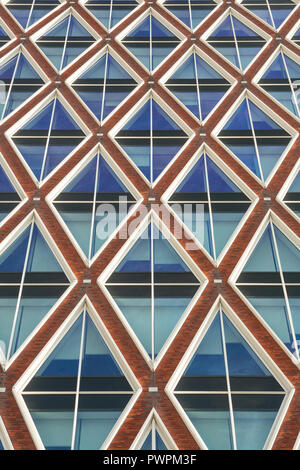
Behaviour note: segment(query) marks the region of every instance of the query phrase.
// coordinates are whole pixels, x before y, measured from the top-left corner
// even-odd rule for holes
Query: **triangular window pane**
[[[165,444],[161,437],[154,420],[151,424],[151,428],[145,440],[140,449],[141,450],[147,450],[145,451],[154,450],[168,450],[168,449]]]
[[[254,14],[266,22],[271,26],[275,28],[279,28],[296,5],[290,0],[286,0],[282,2],[275,0],[259,0],[261,1],[253,0],[244,0],[242,4]]]
[[[180,42],[179,38],[157,20],[153,15],[149,15],[146,19],[123,38],[122,42],[127,48],[145,67],[151,71],[155,69],[173,50]]]
[[[194,52],[175,72],[166,83],[167,88],[200,120],[204,120],[222,98],[229,88],[231,84]]]
[[[27,100],[31,96],[45,84],[37,72],[24,55],[21,52],[15,56],[0,67],[0,79],[6,84],[6,93],[5,100],[1,100],[0,105],[0,115],[2,119],[8,115]]]
[[[156,357],[197,291],[200,283],[183,260],[156,226],[151,223],[143,232],[109,278],[106,284],[108,290],[144,348],[153,361]]]
[[[76,58],[95,42],[95,38],[88,32],[74,16],[70,14],[48,32],[37,40],[36,42],[40,48],[56,68],[56,69],[61,70],[70,64]],[[79,37],[81,41],[77,41]]]
[[[170,12],[178,18],[187,26],[192,29],[197,28],[200,23],[213,11],[217,4],[212,0],[194,0],[190,1],[186,0],[166,0],[163,4]]]
[[[136,82],[118,63],[108,52],[103,56],[90,68],[73,83],[72,87],[78,94],[85,103],[100,121],[106,118],[132,91],[136,86]]]
[[[163,109],[151,97],[140,109],[125,125],[118,133],[115,137],[115,139],[148,180],[153,183],[180,150],[188,139],[187,135]]]
[[[14,16],[24,29],[28,28],[30,26],[53,10],[56,6],[60,5],[59,0],[30,0],[26,1],[22,0],[10,0],[6,5],[6,6],[12,14]]]
[[[111,29],[124,18],[140,4],[135,0],[128,0],[124,1],[120,0],[88,0],[85,6],[107,29]]]
[[[209,449],[263,449],[265,443],[284,397],[284,391],[250,346],[225,314],[220,309],[201,341],[196,352],[187,367],[174,392],[177,399],[201,437]],[[229,405],[229,400],[232,405],[232,412]],[[251,438],[247,439],[250,434]]]
[[[243,217],[250,205],[249,199],[207,155],[203,154],[170,198],[170,203],[176,203],[174,209],[177,214],[213,258],[217,259],[231,236]]]
[[[256,56],[266,42],[264,39],[230,14],[223,21],[213,32],[208,38],[208,43],[224,56],[238,68],[244,70]]]
[[[102,156],[98,152],[92,159],[77,175],[57,197],[54,202],[55,206],[63,220],[86,256],[90,259],[94,256],[123,220],[132,206],[135,200],[127,188]]]
[[[12,136],[12,140],[36,177],[40,182],[58,166],[82,141],[85,137],[84,133],[75,121],[57,98],[55,98],[39,112],[26,124]]]
[[[298,117],[300,117],[300,110],[299,105],[295,91],[295,87],[294,82],[300,79],[300,65],[281,51],[273,61],[259,81],[259,85],[266,91],[290,111]]]
[[[286,149],[291,139],[290,135],[263,111],[250,100],[246,97],[219,133],[219,138],[251,171],[264,182],[268,177]]]
[[[270,223],[257,243],[251,255],[237,281],[238,288],[242,292],[264,320],[299,361],[299,345],[297,342],[300,337],[300,323],[298,319],[298,311],[300,303],[300,298],[298,289],[299,279],[300,250],[291,242],[287,236],[272,223]]]
[[[132,395],[132,389],[95,324],[88,313],[84,311],[77,319],[26,387],[23,397],[46,449],[99,449],[124,409]]]
[[[5,171],[0,163],[0,222],[16,207],[17,207],[21,199],[16,190],[12,184]]]
[[[17,238],[0,256],[0,274],[2,286],[0,290],[0,322],[1,338],[4,342],[7,359],[12,356],[53,306],[68,287],[69,281],[45,239],[36,225],[32,223]]]

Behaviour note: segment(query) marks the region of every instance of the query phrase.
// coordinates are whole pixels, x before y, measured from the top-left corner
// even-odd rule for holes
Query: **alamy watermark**
[[[118,203],[113,204],[107,203],[103,203],[99,204],[96,210],[96,236],[98,239],[105,240],[114,232],[117,239],[128,239],[134,234],[142,222],[147,216],[150,210],[156,213],[160,218],[163,224],[168,230],[163,230],[163,234],[164,238],[169,239],[172,237],[171,232],[178,240],[184,240],[185,248],[189,250],[195,250],[200,248],[194,241],[194,237],[203,245],[205,232],[204,211],[204,204],[192,203],[177,204],[175,203],[170,205],[171,208],[183,223],[175,223],[171,231],[172,217],[170,213],[163,204],[154,203],[149,206],[142,204],[137,208],[136,215],[133,220],[122,223],[120,230],[116,230],[119,225],[127,216],[133,204],[128,202],[126,196],[120,196]],[[146,240],[150,236],[154,239],[160,238],[160,230],[154,224],[152,234],[146,229],[138,236]]]

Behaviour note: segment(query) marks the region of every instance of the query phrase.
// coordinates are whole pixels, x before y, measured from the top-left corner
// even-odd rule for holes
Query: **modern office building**
[[[0,0],[0,432],[0,449],[182,449],[300,449],[300,72],[300,0]]]

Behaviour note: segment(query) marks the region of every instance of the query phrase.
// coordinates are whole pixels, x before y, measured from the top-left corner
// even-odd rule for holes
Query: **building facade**
[[[1,0],[0,11],[0,312],[0,449],[182,449],[300,449],[300,227],[300,6],[298,0]]]

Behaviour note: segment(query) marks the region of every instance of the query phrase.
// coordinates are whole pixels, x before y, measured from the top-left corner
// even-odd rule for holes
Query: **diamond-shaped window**
[[[75,59],[95,42],[95,37],[91,35],[75,17],[71,14],[69,14],[49,31],[37,40],[36,43],[56,68],[59,71],[63,69],[71,63]]]
[[[87,311],[85,309],[78,317],[30,381],[23,392],[23,397],[44,446],[48,450],[96,450],[101,447],[132,396],[133,390],[98,328]]]
[[[258,83],[262,88],[289,110],[299,118],[300,118],[300,108],[299,99],[296,91],[300,78],[300,64],[291,59],[290,57],[281,51],[273,61],[261,78]]]
[[[239,20],[232,15],[230,13],[207,39],[208,43],[224,56],[238,68],[244,70],[256,56],[267,41]]]
[[[1,338],[2,352],[7,360],[13,355],[42,320],[69,286],[70,282],[35,222],[33,222],[10,244],[0,256],[0,276],[1,280],[0,295],[0,326]]]
[[[169,203],[175,203],[174,208],[176,213],[200,242],[212,257],[216,260],[248,209],[251,203],[249,199],[239,188],[204,151],[203,153],[170,198]],[[200,214],[197,210],[197,206],[204,211],[203,218],[198,219]]]
[[[60,4],[60,0],[11,0],[5,5],[12,14],[21,25],[25,29],[33,24],[46,15]]]
[[[100,121],[106,118],[132,91],[136,87],[137,83],[131,76],[109,53],[106,53],[73,83],[72,87],[78,94],[84,102]]]
[[[139,5],[139,2],[135,0],[88,0],[85,6],[107,29],[111,29],[117,24]]]
[[[217,5],[215,1],[211,0],[166,0],[163,4],[166,8],[178,18],[187,26],[192,29],[197,28],[200,23],[212,12]]]
[[[200,120],[204,120],[226,93],[231,85],[225,78],[194,52],[173,74],[164,85]]]
[[[268,177],[284,152],[292,138],[290,134],[280,126],[255,104],[251,100],[246,97],[238,107],[218,135],[218,137],[255,175],[263,181],[266,181]]]
[[[284,398],[285,392],[279,383],[272,375],[226,314],[220,309],[215,316],[183,374],[176,386],[174,394],[207,448],[218,450],[259,450],[263,449]]]
[[[5,171],[2,165],[0,163],[0,222],[18,205],[21,200],[19,195]]]
[[[287,206],[300,218],[300,172],[299,170],[296,176],[288,190],[284,198],[284,201]]]
[[[127,188],[116,174],[108,163],[98,151],[65,188],[55,199],[54,204],[57,210],[87,258],[91,259],[98,251],[116,228],[126,216],[131,207],[136,201]]]
[[[115,138],[118,143],[147,179],[153,183],[184,145],[189,137],[179,126],[161,107],[155,100],[151,97],[136,113],[117,134]]]
[[[0,116],[2,120],[27,100],[31,96],[44,85],[44,82],[40,76],[22,52],[20,52],[9,60],[1,65],[0,66],[0,79],[5,85],[5,99],[0,99]],[[4,92],[1,88],[1,94]]]
[[[154,16],[150,14],[144,20],[122,39],[122,42],[133,55],[148,69],[152,72],[175,48],[180,43],[180,39],[165,26],[160,23]]]
[[[242,5],[248,9],[254,14],[263,20],[271,26],[276,29],[280,27],[290,13],[296,6],[294,2],[290,0],[243,0]]]
[[[199,288],[200,282],[181,257],[175,250],[170,242],[157,227],[154,222],[150,222],[131,248],[108,279],[105,285],[115,302],[141,344],[150,357],[154,361],[179,320],[188,307]]]
[[[300,251],[271,220],[254,249],[236,282],[237,286],[268,325],[296,359],[300,360],[300,323],[299,318],[300,296]]]
[[[34,117],[11,137],[14,143],[36,178],[40,182],[56,168],[84,139],[86,135],[64,107],[58,98],[54,97],[42,110],[37,112]]]

